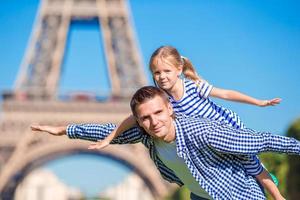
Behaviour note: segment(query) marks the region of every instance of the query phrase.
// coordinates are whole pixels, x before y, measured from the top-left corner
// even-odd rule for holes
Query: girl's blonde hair
[[[171,46],[162,46],[155,50],[150,59],[150,63],[149,64],[151,72],[152,70],[157,64],[159,58],[162,62],[166,61],[170,63],[175,67],[179,69],[182,67],[182,72],[185,77],[192,80],[196,82],[201,80],[201,77],[197,75],[196,71],[191,62],[187,58],[180,55],[177,49]]]

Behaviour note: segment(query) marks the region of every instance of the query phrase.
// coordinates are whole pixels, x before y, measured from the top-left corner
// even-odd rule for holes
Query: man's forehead
[[[155,97],[146,101],[145,103],[148,102],[154,103],[159,102],[160,104],[165,103],[165,104],[169,102],[165,101],[167,100],[165,99],[159,95],[155,95]]]
[[[144,111],[149,111],[166,108],[168,102],[160,96],[158,95],[157,94],[154,98],[146,100],[146,101],[142,103],[137,106],[137,110],[138,114],[142,114],[146,112]]]

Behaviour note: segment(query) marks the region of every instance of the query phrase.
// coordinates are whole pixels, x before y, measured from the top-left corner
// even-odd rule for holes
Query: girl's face
[[[151,68],[153,77],[160,88],[166,90],[166,91],[170,91],[179,80],[179,76],[182,72],[182,69],[175,66],[170,62],[169,62],[165,59],[163,60],[158,58],[155,65]]]

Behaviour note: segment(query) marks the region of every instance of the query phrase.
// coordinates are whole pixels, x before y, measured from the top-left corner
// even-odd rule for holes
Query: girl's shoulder
[[[195,88],[199,90],[204,89],[211,86],[207,81],[202,79],[200,80],[194,81],[189,79],[185,79],[184,81],[185,83],[185,87],[188,88]]]
[[[200,96],[204,98],[208,98],[209,95],[213,87],[213,86],[208,83],[207,81],[202,79],[195,81],[187,79],[186,78],[185,87],[186,93],[188,94],[192,93],[195,94],[195,93],[200,95]]]
[[[192,94],[196,92],[197,92],[198,88],[198,86],[196,82],[192,80],[185,78],[184,81],[185,94],[188,95]]]
[[[184,80],[184,84],[186,88],[197,87],[198,85],[197,86],[197,82],[194,81],[186,78]]]

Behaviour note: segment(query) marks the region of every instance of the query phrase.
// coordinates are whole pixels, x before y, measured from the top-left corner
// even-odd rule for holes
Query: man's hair
[[[136,108],[139,105],[146,102],[147,101],[152,99],[157,96],[159,96],[164,100],[166,104],[170,102],[169,101],[167,94],[162,90],[156,87],[152,86],[145,86],[136,91],[131,100],[130,103],[131,110],[134,116],[137,117]]]

